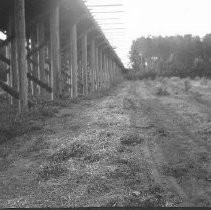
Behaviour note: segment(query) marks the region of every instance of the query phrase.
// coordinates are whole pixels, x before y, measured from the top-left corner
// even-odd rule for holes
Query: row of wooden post
[[[83,95],[87,95],[91,92],[100,91],[98,90],[106,89],[110,87],[121,79],[121,67],[114,56],[109,49],[98,45],[94,37],[88,40],[88,32],[81,37],[82,58],[82,71]],[[19,110],[22,112],[28,110],[28,80],[27,76],[28,70],[28,66],[26,46],[26,32],[25,9],[25,0],[16,0],[14,7],[14,14],[9,27],[8,34],[15,34],[15,38],[11,40],[10,49],[10,61],[11,59],[10,73],[11,85],[13,89],[19,91],[19,100],[12,98],[12,104],[19,104]],[[61,69],[60,28],[60,8],[58,4],[52,9],[49,17],[50,19],[50,42],[49,46],[50,58],[50,71],[49,73],[50,77],[49,81],[46,81],[45,76],[45,51],[42,47],[38,52],[38,56],[36,59],[32,59],[34,63],[37,58],[38,66],[34,65],[32,69],[32,76],[39,79],[42,82],[47,83],[52,88],[51,99],[54,100],[59,98],[62,93]],[[70,65],[69,71],[70,83],[69,93],[72,98],[76,98],[79,94],[78,87],[78,44],[77,24],[68,25],[69,29],[69,33]],[[45,41],[44,24],[43,22],[37,24],[37,42],[39,46]],[[43,97],[45,97],[45,91],[42,87],[37,88],[37,84],[33,81],[32,85],[34,95],[38,88],[38,94]],[[88,70],[88,57],[90,58],[89,63],[90,73]],[[89,89],[89,81],[91,84],[91,89]],[[32,47],[35,48],[32,39]],[[88,45],[90,46],[90,50],[88,52]],[[90,77],[88,82],[88,76]]]

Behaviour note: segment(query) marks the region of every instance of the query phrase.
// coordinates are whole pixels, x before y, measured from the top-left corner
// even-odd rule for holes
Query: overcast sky
[[[124,11],[124,13],[95,13],[94,15],[97,19],[118,18],[120,19],[102,20],[97,21],[102,25],[102,28],[106,28],[105,33],[107,37],[111,42],[112,46],[117,47],[116,51],[126,66],[129,62],[128,53],[133,40],[141,36],[156,35],[160,35],[164,36],[169,35],[179,35],[190,34],[203,36],[207,33],[211,33],[211,0],[87,0],[87,5],[118,4],[124,4],[120,7],[115,7],[93,8],[93,11],[97,12],[120,11]],[[121,28],[119,29],[110,29],[112,28]]]
[[[202,37],[207,33],[211,33],[211,0],[87,0],[88,4],[112,4],[119,3],[125,6],[118,8],[100,8],[96,9],[97,11],[110,10],[124,10],[126,13],[106,14],[96,14],[94,15],[101,18],[104,17],[115,17],[119,16],[121,20],[115,22],[124,22],[124,26],[125,30],[120,33],[120,30],[116,30],[116,34],[114,37],[115,32],[108,34],[108,38],[109,37],[113,45],[118,46],[117,51],[125,65],[129,62],[128,55],[132,41],[133,40],[141,36],[156,35],[174,35],[181,34],[179,35],[189,34],[198,35]]]

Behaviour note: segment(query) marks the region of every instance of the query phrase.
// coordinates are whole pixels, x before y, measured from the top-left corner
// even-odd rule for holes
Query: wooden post
[[[38,73],[39,77],[38,76],[39,80],[40,80],[44,83],[46,82],[45,79],[45,51],[44,46],[41,50],[40,48],[38,55],[39,59],[39,69]],[[39,23],[38,26],[38,46],[40,46],[43,42],[44,44],[45,38],[45,32],[44,23]],[[39,88],[40,92],[39,92],[41,97],[44,98],[45,96],[46,91],[42,88]]]
[[[19,91],[19,84],[18,71],[17,54],[17,39],[15,36],[11,41],[11,55],[10,53],[11,67],[10,72],[12,83],[12,88],[17,91]],[[13,7],[13,11],[10,18],[11,18],[9,32],[10,36],[15,35],[15,27],[16,23],[15,18],[15,12]],[[18,107],[19,101],[13,97],[12,97],[11,101],[12,105],[14,105]]]
[[[20,112],[24,112],[28,111],[28,87],[27,72],[27,68],[26,49],[25,45],[26,41],[26,37],[25,18],[25,1],[23,0],[16,0],[15,3],[15,12],[16,20],[15,29],[17,41],[17,54],[18,52],[17,58],[19,74],[19,88],[20,100],[20,104],[19,108]]]
[[[97,92],[99,88],[99,59],[98,55],[99,57],[98,53],[99,53],[98,47],[96,47],[95,52],[95,59],[96,63],[95,61],[96,68],[95,66],[96,75],[95,79],[96,83],[95,86]]]
[[[105,58],[106,58],[106,88],[109,88],[109,60],[107,54]]]
[[[113,85],[116,81],[115,68],[115,64],[114,66],[115,62],[116,61],[112,60],[112,65],[113,79]]]
[[[78,74],[77,53],[77,25],[75,24],[71,27],[70,34],[70,42],[71,58],[72,70],[72,74],[71,78],[72,82],[72,97],[75,98],[78,96]]]
[[[88,88],[87,73],[87,67],[88,63],[87,58],[87,34],[85,34],[82,38],[82,61],[83,77],[83,94],[86,95],[88,94]]]
[[[108,53],[107,62],[107,64],[108,68],[107,66],[108,72],[108,88],[110,88],[110,78],[111,80],[110,76],[111,78],[110,71],[110,57]]]
[[[103,61],[104,65],[104,87],[106,90],[107,86],[107,65],[106,54],[104,53],[103,57],[104,63]]]
[[[31,42],[32,50],[36,48],[37,46],[37,28],[35,25],[31,31]],[[33,84],[32,89],[33,96],[37,97],[38,95],[38,87],[36,83],[35,82],[31,83]],[[38,78],[38,66],[33,64],[32,62],[32,74],[33,76]],[[34,53],[32,57],[33,62],[38,63],[38,54],[36,53]]]
[[[50,26],[51,42],[51,82],[53,90],[52,96],[52,100],[58,98],[61,92],[60,85],[60,35],[59,30],[60,32],[59,19],[59,7],[57,4],[52,10],[50,22]]]
[[[95,40],[93,40],[95,39],[91,40],[91,46],[90,55],[91,53],[90,57],[90,61],[91,75],[91,91],[94,92],[95,88]]]
[[[102,89],[102,79],[103,75],[102,68],[102,51],[99,47],[99,88]]]

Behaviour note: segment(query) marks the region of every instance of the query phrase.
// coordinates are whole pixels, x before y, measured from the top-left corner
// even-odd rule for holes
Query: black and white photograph
[[[15,208],[119,208],[205,207],[211,208],[211,0],[205,0],[0,0],[0,209]]]

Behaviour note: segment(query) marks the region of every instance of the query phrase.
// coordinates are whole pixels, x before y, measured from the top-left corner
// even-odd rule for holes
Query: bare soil
[[[29,114],[21,116],[16,115],[13,109],[7,104],[5,99],[1,97],[0,126],[0,208],[27,207],[156,207],[211,207],[211,159],[210,155],[211,145],[211,84],[203,85],[196,81],[192,81],[190,90],[185,90],[184,81],[177,78],[163,80],[127,82],[121,84],[108,94],[99,98],[82,99],[70,102],[62,101],[52,104],[38,105]],[[161,86],[165,86],[163,95]]]

